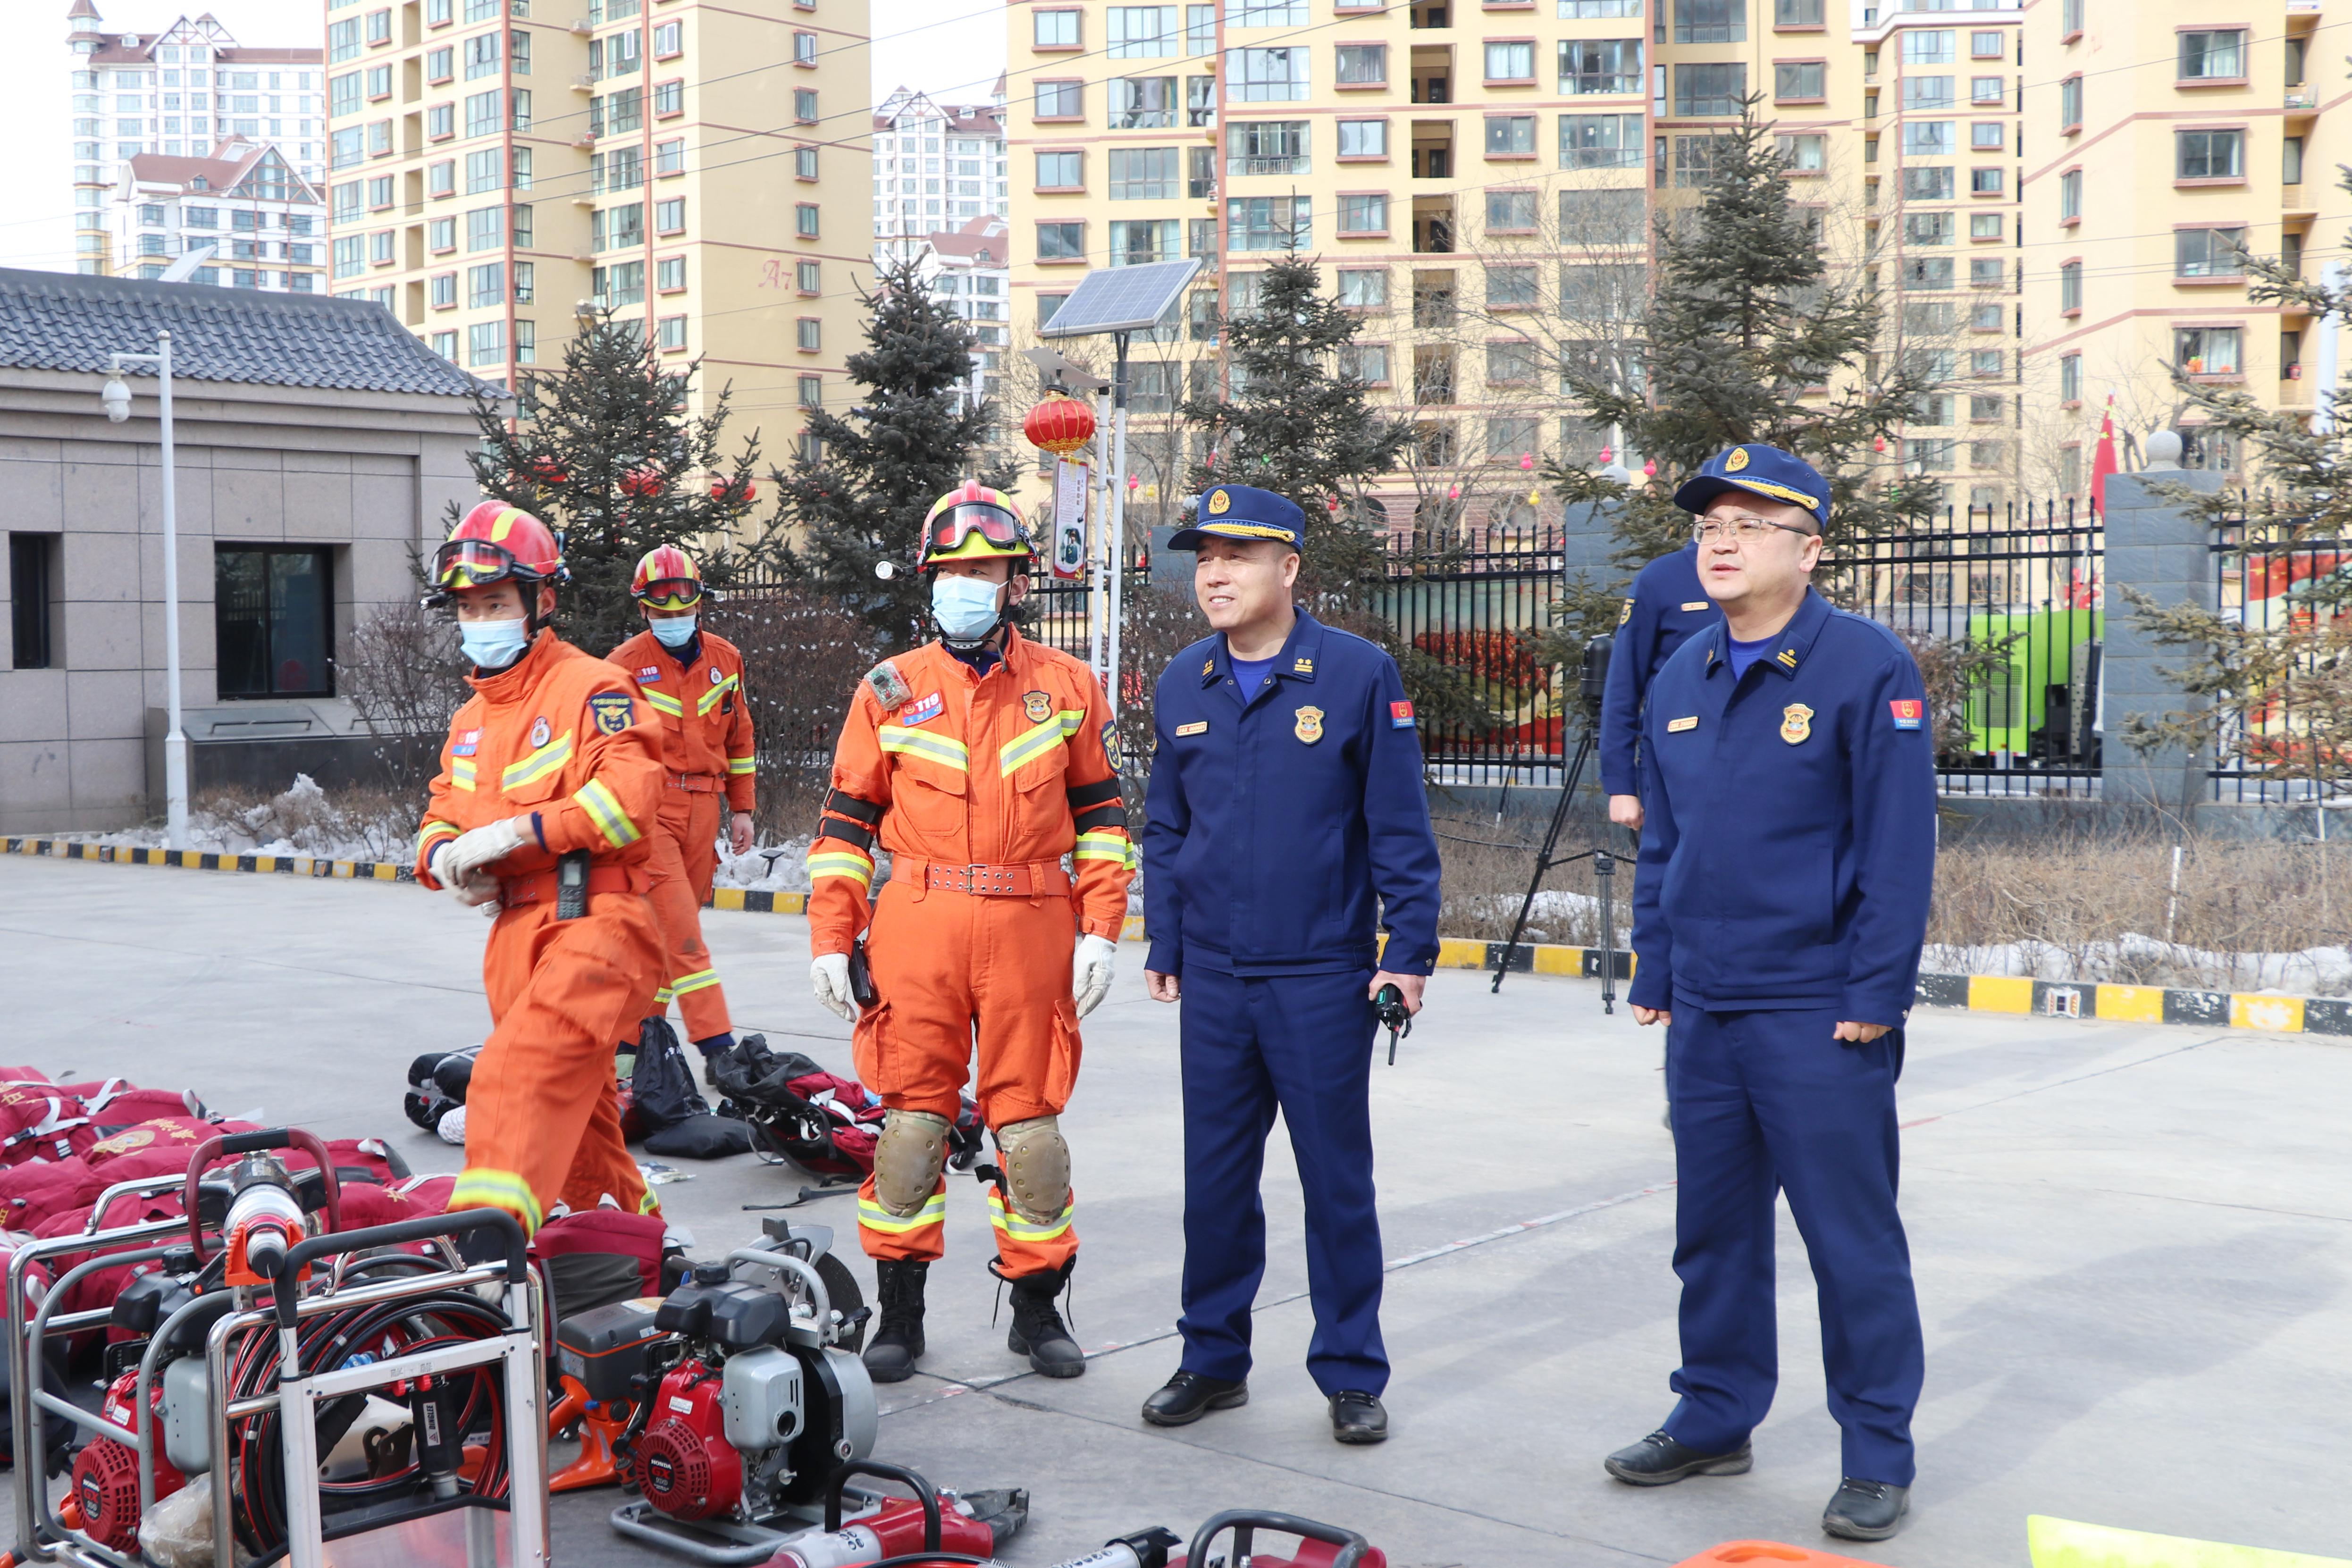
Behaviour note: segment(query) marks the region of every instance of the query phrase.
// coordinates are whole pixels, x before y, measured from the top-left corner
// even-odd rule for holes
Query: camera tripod
[[[1535,899],[1547,874],[1556,868],[1591,859],[1599,885],[1602,996],[1604,1013],[1613,1015],[1616,974],[1613,897],[1613,876],[1619,856],[1598,848],[1573,854],[1559,855],[1558,849],[1582,773],[1596,747],[1612,640],[1604,634],[1587,641],[1580,683],[1584,721],[1577,747],[1565,768],[1561,789],[1536,860],[1534,871],[1508,938],[1497,959],[1489,994],[1497,993],[1525,932]]]

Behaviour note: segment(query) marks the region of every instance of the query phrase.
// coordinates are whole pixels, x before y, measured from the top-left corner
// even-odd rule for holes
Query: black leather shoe
[[[1388,1436],[1388,1417],[1379,1397],[1362,1391],[1344,1390],[1329,1396],[1328,1407],[1335,1440],[1344,1444],[1367,1445],[1384,1442]]]
[[[1844,1477],[1822,1515],[1822,1529],[1830,1536],[1849,1541],[1877,1542],[1895,1536],[1907,1510],[1908,1487]]]
[[[1694,1475],[1732,1475],[1747,1473],[1752,1467],[1752,1448],[1745,1442],[1734,1452],[1708,1454],[1685,1445],[1661,1430],[1608,1457],[1603,1467],[1612,1477],[1631,1485],[1652,1487],[1671,1484]]]
[[[1147,1423],[1166,1427],[1190,1424],[1212,1410],[1230,1409],[1246,1405],[1249,1397],[1245,1380],[1227,1380],[1181,1370],[1144,1403],[1140,1413]]]

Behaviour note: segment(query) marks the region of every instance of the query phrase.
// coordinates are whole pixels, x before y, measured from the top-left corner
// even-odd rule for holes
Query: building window
[[[656,83],[653,89],[653,113],[657,118],[670,118],[682,114],[684,83],[680,78]]]
[[[1559,122],[1559,166],[1564,169],[1607,168],[1638,168],[1642,161],[1643,117],[1639,115],[1560,115]]]
[[[458,335],[455,329],[433,332],[428,340],[432,351],[454,364],[457,360],[458,350]]]
[[[1676,43],[1713,43],[1743,42],[1747,39],[1746,0],[1672,0],[1674,13],[1673,41]],[[1654,0],[1663,6],[1668,0]]]
[[[457,298],[457,277],[456,273],[442,273],[430,276],[426,285],[429,308],[436,309],[455,308]]]
[[[392,68],[388,65],[367,68],[366,74],[366,95],[372,101],[390,98],[392,90]]]
[[[1775,99],[1784,100],[1815,100],[1825,97],[1825,62],[1810,61],[1775,64]]]
[[[42,533],[12,533],[8,535],[11,594],[13,666],[19,670],[49,668],[53,658],[55,583],[53,574],[60,536]]]
[[[2246,33],[2241,29],[2183,32],[2179,37],[2178,78],[2183,81],[2243,79],[2248,75],[2245,46]]]
[[[1955,171],[1948,166],[1913,166],[1903,170],[1902,191],[1905,201],[1948,201],[1954,198]]]
[[[2244,229],[2241,227],[2185,228],[2176,232],[2176,276],[2183,277],[2242,277],[2244,274]]]
[[[2211,130],[2176,131],[2178,179],[2242,179],[2245,132],[2241,130]]]
[[[1339,141],[1338,156],[1342,159],[1384,159],[1388,156],[1386,120],[1339,120],[1337,127]]]
[[[1532,82],[1534,78],[1534,43],[1530,41],[1486,42],[1484,46],[1484,62],[1485,80],[1491,82]]]
[[[671,293],[684,290],[687,286],[686,261],[682,256],[657,258],[656,265],[656,287],[657,292]]]
[[[1775,141],[1776,152],[1789,172],[1798,173],[1816,173],[1823,172],[1826,166],[1826,137],[1820,133],[1776,134]]]
[[[1077,151],[1042,152],[1035,154],[1035,186],[1047,189],[1077,189],[1083,187],[1083,152]]]
[[[1226,204],[1226,228],[1228,251],[1237,253],[1304,249],[1312,244],[1312,199],[1304,196],[1230,198]]]
[[[1340,270],[1337,275],[1337,301],[1343,307],[1360,309],[1386,309],[1389,297],[1389,276],[1385,269]]]
[[[600,306],[614,309],[643,304],[645,298],[645,265],[641,260],[594,267],[592,271],[592,293]]]
[[[794,172],[796,180],[814,181],[819,177],[819,148],[811,146],[794,148]]]
[[[429,164],[425,171],[426,195],[431,198],[441,198],[454,195],[456,192],[456,162],[452,161],[442,161]]]
[[[798,237],[814,238],[820,235],[821,207],[815,204],[795,204],[795,233]]]
[[[820,351],[822,344],[822,324],[820,319],[803,317],[796,320],[796,345],[801,351]]]
[[[361,51],[359,18],[352,18],[329,24],[327,35],[328,47],[327,64],[337,64],[356,58]]]
[[[222,698],[332,695],[332,573],[331,551],[308,547],[266,548],[239,545],[216,547],[215,592],[216,690]]]
[[[1231,176],[1277,174],[1304,174],[1309,172],[1309,122],[1301,120],[1250,121],[1231,122],[1226,129],[1226,173]]]
[[[1970,329],[1974,331],[2000,331],[2004,327],[2004,308],[1998,301],[1982,301],[1970,308]]]
[[[797,385],[796,404],[803,408],[818,408],[823,406],[823,382],[821,375],[801,375],[796,378]]]
[[[2082,265],[2078,260],[2063,263],[2059,267],[2060,305],[2062,313],[2079,312],[2082,308]]]
[[[1108,7],[1108,57],[1114,58],[1170,57],[1180,53],[1181,39],[1176,5],[1116,6]]]
[[[464,78],[468,81],[499,74],[501,69],[502,37],[499,33],[492,32],[466,39],[463,44],[465,57]]]
[[[431,220],[426,224],[427,249],[436,254],[444,254],[456,249],[456,218],[449,217]]]
[[[1948,112],[1954,105],[1954,78],[1948,75],[1906,76],[1901,83],[1901,102],[1905,113],[1935,112]]]
[[[466,192],[470,195],[500,189],[504,187],[503,149],[493,148],[467,154],[466,161],[467,174]]]
[[[1933,158],[1952,156],[1955,150],[1955,122],[1950,120],[1910,120],[1904,124],[1903,152],[1906,158]]]
[[[1142,149],[1111,149],[1108,153],[1108,195],[1111,200],[1175,200],[1179,194],[1179,153],[1176,148],[1146,148]]]
[[[656,341],[659,348],[666,350],[681,350],[687,347],[687,318],[682,315],[659,318],[656,324]]]
[[[1679,117],[1738,115],[1746,91],[1744,62],[1675,66],[1675,112]]]
[[[2082,393],[2081,354],[2068,354],[2060,358],[2060,391],[2062,401],[2071,402],[2080,402]]]
[[[1954,214],[1948,212],[1906,214],[1905,220],[1905,239],[1907,245],[1922,246],[1940,246],[1952,245],[1955,231]]]
[[[1388,196],[1384,193],[1342,193],[1339,199],[1339,232],[1342,235],[1362,235],[1383,234],[1388,230]]]
[[[467,252],[478,252],[501,247],[505,242],[504,208],[493,205],[470,211],[466,214]]]
[[[2005,170],[1996,166],[1980,166],[1970,169],[1970,191],[1973,195],[1999,195],[2003,193],[2005,187]]]
[[[1675,161],[1675,184],[1679,188],[1703,189],[1711,184],[1720,159],[1730,152],[1731,138],[1710,136],[1677,136],[1673,138]]]
[[[1971,78],[1970,101],[1972,107],[2000,108],[2005,100],[2005,87],[2003,78],[1997,77],[1976,77]]]
[[[1971,287],[1998,287],[2006,284],[2004,264],[1997,257],[1977,257],[1971,259],[1969,265],[1969,280]]]
[[[394,231],[385,230],[370,235],[370,265],[377,267],[389,266],[394,261],[395,237]]]
[[[1486,225],[1488,232],[1533,232],[1537,226],[1537,193],[1530,191],[1488,191],[1486,196]]]
[[[1570,246],[1640,246],[1647,243],[1649,226],[1646,194],[1639,189],[1560,191],[1558,204],[1561,244]]]
[[[796,121],[803,123],[814,123],[820,119],[817,91],[808,89],[796,89],[793,92],[793,111]]]
[[[1775,0],[1773,26],[1778,28],[1820,27],[1823,25],[1824,8],[1822,0]]]
[[[425,117],[427,138],[432,141],[447,140],[455,136],[455,106],[447,103],[428,106]]]
[[[1631,94],[1642,91],[1642,41],[1636,38],[1561,41],[1558,45],[1559,91],[1566,95]]]
[[[1037,84],[1034,117],[1043,120],[1076,120],[1083,117],[1082,93],[1084,83],[1077,81],[1042,81]]]
[[[1336,81],[1340,86],[1384,86],[1388,80],[1386,45],[1340,45],[1336,47]]]
[[[2226,376],[2242,373],[2241,348],[2242,329],[2236,327],[2178,328],[2174,334],[2174,361],[2186,372],[2192,375]]]
[[[466,120],[465,135],[470,137],[496,134],[503,130],[503,94],[501,90],[494,89],[467,96],[465,100]]]
[[[506,361],[505,340],[505,322],[500,319],[474,323],[467,328],[467,365],[473,368],[501,365]]]
[[[1077,222],[1040,223],[1036,225],[1037,246],[1037,260],[1042,261],[1085,260],[1083,223]]]
[[[2003,215],[1996,212],[1971,214],[1969,219],[1969,234],[1971,240],[1999,240],[2003,235]]]
[[[1368,385],[1386,385],[1391,378],[1389,345],[1383,344],[1359,344],[1345,347],[1340,350],[1339,369],[1341,373]]]
[[[1145,265],[1157,262],[1179,259],[1177,248],[1181,235],[1178,219],[1114,220],[1109,225],[1110,267]]]
[[[1490,266],[1485,268],[1486,298],[1489,309],[1520,309],[1532,308],[1538,304],[1538,274],[1536,267],[1528,266]]]
[[[2078,76],[2067,78],[2060,83],[2060,125],[2063,131],[2079,128],[2083,121],[2083,78]]]
[[[1535,119],[1531,116],[1490,117],[1485,120],[1485,145],[1487,157],[1531,157],[1535,151]]]
[[[2081,170],[2073,170],[2062,174],[2059,184],[2061,223],[2079,220],[2082,215],[2083,174]]]
[[[1042,49],[1081,48],[1081,11],[1073,10],[1037,10],[1033,12],[1033,47]]]
[[[473,267],[467,269],[467,304],[470,308],[481,308],[502,305],[505,301],[503,263],[490,263]]]
[[[671,235],[681,233],[686,227],[686,203],[683,197],[661,200],[655,203],[655,226],[657,234]]]
[[[1171,77],[1115,78],[1108,84],[1109,99],[1108,125],[1114,130],[1173,128],[1175,121],[1174,98],[1176,78]]]
[[[1231,101],[1279,101],[1304,100],[1309,96],[1308,49],[1304,46],[1293,47],[1227,49],[1228,93]]]
[[[654,149],[654,173],[657,178],[683,173],[685,166],[685,143],[682,139],[656,142]]]
[[[2005,150],[2004,126],[1996,120],[1971,124],[1971,151],[1998,152]]]
[[[657,59],[673,57],[682,53],[682,22],[675,20],[658,25],[653,29],[653,53]],[[801,39],[808,39],[808,57],[813,60],[814,53],[814,35],[795,33],[795,59],[801,59]]]

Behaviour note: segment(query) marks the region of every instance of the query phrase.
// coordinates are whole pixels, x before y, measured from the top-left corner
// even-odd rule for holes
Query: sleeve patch
[[[1119,740],[1115,721],[1106,720],[1101,727],[1101,743],[1110,767],[1116,771],[1121,768]]]
[[[1391,728],[1412,728],[1415,723],[1413,706],[1410,700],[1401,700],[1389,703]]]
[[[618,735],[635,723],[634,699],[625,694],[607,692],[591,695],[588,702],[596,729],[604,735]]]
[[[908,701],[913,695],[911,687],[892,661],[884,661],[867,672],[865,680],[885,710],[895,708]]]
[[[1894,727],[1898,730],[1920,730],[1923,723],[1924,704],[1920,699],[1891,699],[1889,705],[1893,716]]]
[[[1622,626],[1630,622],[1636,603],[1633,598],[1627,598],[1622,605],[1618,624]]]

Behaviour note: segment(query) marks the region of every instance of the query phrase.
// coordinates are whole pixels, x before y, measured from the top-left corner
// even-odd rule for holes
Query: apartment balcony
[[[2307,408],[2312,404],[2311,382],[2296,375],[2281,378],[2276,402],[2281,408]]]
[[[1453,130],[1451,123],[1441,123],[1433,125],[1414,125],[1411,161],[1411,172],[1412,178],[1442,180],[1454,178],[1454,172]]]
[[[1455,251],[1457,233],[1454,204],[1450,197],[1439,198],[1415,197],[1414,202],[1412,236],[1412,250],[1422,254],[1450,255]]]

